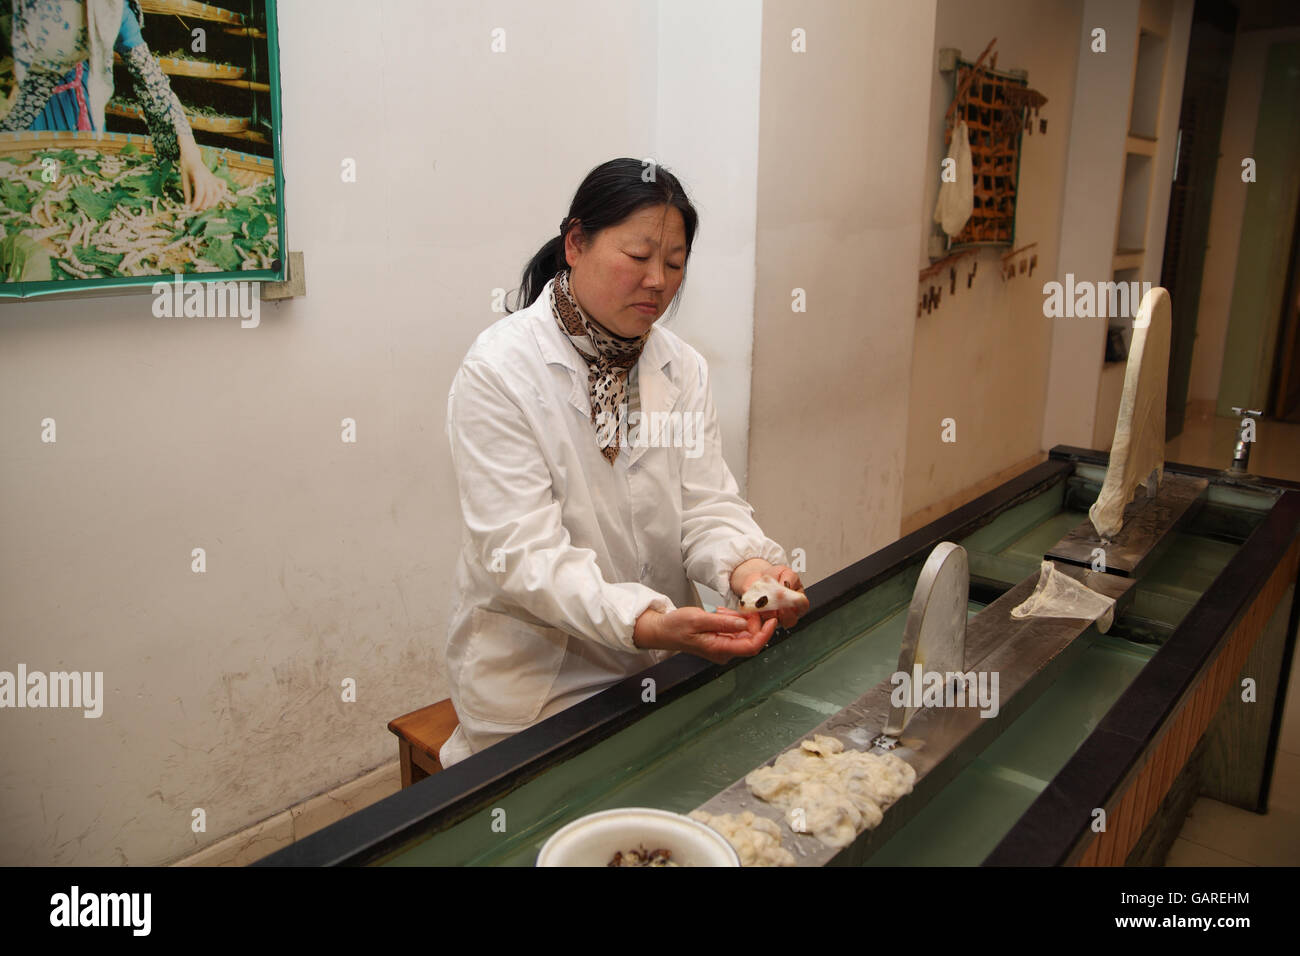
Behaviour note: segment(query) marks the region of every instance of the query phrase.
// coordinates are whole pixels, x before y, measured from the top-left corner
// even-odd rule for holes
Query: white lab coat
[[[759,529],[724,460],[705,360],[670,329],[654,327],[642,351],[636,370],[642,414],[677,412],[699,426],[698,436],[682,431],[683,441],[662,441],[632,428],[612,467],[601,454],[591,417],[586,363],[549,311],[549,283],[532,305],[493,324],[478,337],[466,356],[449,392],[447,425],[463,520],[446,647],[451,694],[461,725],[439,754],[446,767],[668,657],[671,652],[640,650],[632,641],[635,620],[649,607],[663,612],[701,603],[692,580],[707,585],[736,604],[728,582],[734,567],[753,556],[786,565],[786,552]]]

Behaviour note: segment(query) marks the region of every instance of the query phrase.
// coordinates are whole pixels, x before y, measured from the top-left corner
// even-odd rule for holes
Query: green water
[[[874,853],[867,866],[977,865],[982,862],[1084,740],[1149,659],[1155,649],[1108,638],[1091,629],[1080,638],[1090,644],[1061,674],[1057,681],[918,814]]]

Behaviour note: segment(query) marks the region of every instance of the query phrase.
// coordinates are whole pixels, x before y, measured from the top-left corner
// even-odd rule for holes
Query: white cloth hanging
[[[1158,287],[1150,289],[1143,298],[1133,325],[1133,335],[1108,468],[1098,499],[1089,509],[1089,517],[1100,538],[1109,540],[1119,533],[1123,525],[1124,508],[1133,498],[1138,484],[1145,486],[1148,495],[1153,497],[1163,476],[1167,385],[1170,345],[1171,307],[1167,290]]]
[[[948,160],[953,160],[955,171],[955,181],[942,181],[933,218],[949,237],[955,237],[965,226],[973,211],[973,191],[974,183],[972,161],[967,126],[963,119],[954,130],[948,155]]]

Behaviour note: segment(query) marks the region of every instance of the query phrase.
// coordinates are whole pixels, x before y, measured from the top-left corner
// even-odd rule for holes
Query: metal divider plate
[[[1066,663],[1066,652],[1092,621],[1061,618],[1011,618],[1010,611],[1029,597],[1039,580],[1036,571],[967,622],[965,670],[998,675],[998,714],[981,718],[979,706],[923,709],[915,715],[893,752],[916,769],[915,788],[885,811],[882,823],[874,830],[863,831],[848,848],[827,848],[811,834],[794,832],[786,823],[783,811],[755,797],[742,778],[698,808],[714,815],[748,811],[776,822],[782,833],[782,844],[801,866],[859,863],[912,817],[1007,725],[1028,707],[1046,687],[1055,671]],[[815,734],[837,737],[849,749],[885,752],[870,743],[880,736],[891,711],[894,682],[887,679],[807,733],[790,742],[789,750]],[[1056,568],[1101,594],[1115,599],[1117,616],[1135,582],[1120,577],[1067,566]]]

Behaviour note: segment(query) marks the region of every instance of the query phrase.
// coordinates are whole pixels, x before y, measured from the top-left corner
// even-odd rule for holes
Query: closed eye
[[[637,261],[648,261],[649,256],[639,256],[628,254],[630,258],[632,258]],[[680,270],[683,268],[681,265],[667,264],[670,269]]]

